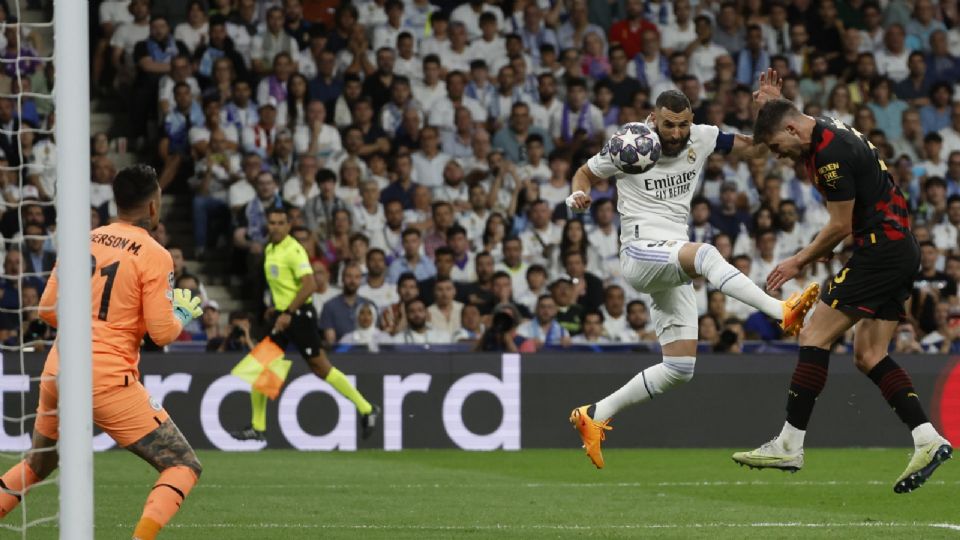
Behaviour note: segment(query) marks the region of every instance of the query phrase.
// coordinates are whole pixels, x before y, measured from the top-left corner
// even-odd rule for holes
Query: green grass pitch
[[[798,474],[742,469],[729,460],[730,450],[610,450],[605,453],[607,468],[596,471],[579,449],[481,453],[454,451],[315,453],[268,451],[257,453],[201,452],[204,476],[161,538],[179,539],[452,538],[793,538],[960,538],[960,462],[947,462],[921,490],[908,495],[894,495],[891,484],[908,461],[908,449],[809,449],[806,468]],[[129,538],[155,474],[150,468],[126,452],[116,451],[96,455],[96,538]],[[28,496],[28,520],[56,512],[56,487],[42,486]],[[48,523],[29,530],[29,539],[56,539],[56,526]],[[6,524],[20,523],[20,511],[8,517]],[[19,534],[0,530],[0,538],[20,538]]]

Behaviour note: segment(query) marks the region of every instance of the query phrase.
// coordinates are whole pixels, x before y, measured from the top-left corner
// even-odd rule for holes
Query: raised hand
[[[753,100],[759,106],[761,106],[771,99],[776,99],[781,97],[781,92],[783,81],[777,72],[772,67],[759,75],[759,88],[753,94]]]

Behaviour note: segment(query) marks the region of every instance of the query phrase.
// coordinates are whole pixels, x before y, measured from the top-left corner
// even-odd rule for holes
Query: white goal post
[[[93,540],[93,527],[92,374],[90,252],[90,131],[88,2],[79,0],[56,0],[54,8],[54,55],[56,78],[55,88],[57,172],[56,193],[58,264],[58,347],[60,351],[59,394],[60,519],[59,536],[61,540]]]

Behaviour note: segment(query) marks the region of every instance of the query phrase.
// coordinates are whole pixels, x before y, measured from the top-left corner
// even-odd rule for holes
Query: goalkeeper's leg
[[[0,478],[0,518],[4,517],[16,508],[31,486],[43,480],[56,469],[58,464],[57,441],[35,432],[33,436],[33,443],[32,448],[25,459],[12,467]]]
[[[172,420],[168,418],[157,428],[146,436],[126,448],[152,465],[160,474],[149,495],[133,535],[134,540],[154,540],[162,527],[166,525],[179,509],[201,474],[202,467],[194,451]]]
[[[58,433],[59,419],[57,413],[58,392],[55,377],[45,371],[41,379],[40,397],[34,429],[32,448],[25,459],[12,467],[0,478],[0,518],[6,516],[17,506],[31,486],[49,476],[58,466],[58,454],[56,449]]]

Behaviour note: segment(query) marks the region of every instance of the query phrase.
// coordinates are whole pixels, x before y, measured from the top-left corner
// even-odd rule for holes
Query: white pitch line
[[[806,480],[790,481],[789,477],[782,482],[763,481],[759,480],[749,481],[710,481],[664,482],[576,483],[571,482],[559,483],[529,483],[513,484],[506,482],[501,484],[495,483],[472,484],[468,483],[448,484],[424,483],[370,485],[366,484],[334,484],[312,483],[264,484],[212,484],[198,483],[195,489],[290,489],[303,488],[326,489],[360,489],[370,487],[378,489],[464,489],[516,487],[533,489],[548,488],[649,488],[672,487],[710,487],[795,486],[874,486],[891,484],[891,481],[879,480],[855,481],[810,481]],[[105,483],[96,487],[126,488],[140,484]],[[960,480],[952,481],[929,481],[924,485],[960,485]]]
[[[924,527],[960,530],[960,525],[943,523],[893,522],[857,522],[835,523],[785,522],[729,523],[715,522],[708,523],[664,524],[632,524],[582,525],[536,524],[442,525],[365,525],[309,524],[287,523],[249,523],[169,524],[166,528],[197,529],[281,529],[344,530],[395,530],[440,531],[513,530],[555,530],[559,531],[622,530],[696,529],[805,528],[818,529],[841,528],[868,528],[872,529],[895,528],[911,528]],[[131,524],[118,524],[117,528],[129,528]]]

